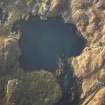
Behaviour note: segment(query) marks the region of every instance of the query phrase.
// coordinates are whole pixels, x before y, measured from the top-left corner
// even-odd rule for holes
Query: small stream
[[[15,23],[14,24],[13,30],[18,31],[16,30],[21,30],[22,34],[20,41],[20,46],[21,52],[20,63],[23,69],[24,68],[26,70],[39,70],[43,69],[48,71],[53,72],[53,70],[59,69],[59,65],[58,67],[59,62],[59,58],[61,58],[63,65],[63,73],[59,76],[58,81],[61,86],[62,90],[63,97],[62,98],[56,105],[74,105],[76,104],[72,104],[70,98],[71,97],[70,90],[75,84],[75,77],[73,77],[73,74],[70,67],[67,62],[67,59],[70,57],[79,55],[85,46],[85,42],[86,42],[82,36],[79,36],[79,34],[77,30],[75,25],[68,23],[64,23],[63,19],[62,19],[59,17],[48,18],[48,20],[40,20],[40,18],[38,17],[32,17],[27,21],[21,20],[23,21],[18,21]],[[63,54],[63,59],[62,57]]]

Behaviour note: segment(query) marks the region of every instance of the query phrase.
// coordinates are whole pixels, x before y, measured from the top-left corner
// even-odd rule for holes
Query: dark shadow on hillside
[[[62,98],[56,103],[53,105],[78,105],[80,97],[80,95],[78,91],[79,89],[78,90],[77,80],[76,76],[73,75],[73,67],[69,64],[68,63],[66,59],[64,58],[62,58],[62,59],[63,66],[60,68],[64,70],[63,71],[59,76],[57,79],[62,91]]]

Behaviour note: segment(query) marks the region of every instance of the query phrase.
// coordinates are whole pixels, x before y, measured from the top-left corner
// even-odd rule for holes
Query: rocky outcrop
[[[105,88],[100,89],[98,92],[97,92],[89,96],[82,104],[83,105],[104,105],[105,103]]]
[[[0,76],[4,76],[2,75],[4,74],[8,73],[7,74],[11,71],[15,70],[16,67],[19,63],[19,59],[20,53],[19,49],[18,40],[14,38],[4,37],[6,36],[1,36],[0,39],[1,40],[0,47],[0,63],[1,61],[0,66]]]
[[[61,4],[60,0],[52,0],[51,3],[50,11],[54,11],[53,10],[58,8]]]
[[[79,1],[75,0],[71,0],[71,4],[70,6],[71,10],[71,14],[72,20],[77,26],[78,30],[83,34],[84,38],[86,38],[88,40],[88,44],[92,44],[96,43],[100,45],[105,45],[104,43],[105,35],[105,19],[104,21],[105,13],[105,1],[103,0],[77,0]]]
[[[91,48],[92,47],[86,47],[83,51],[81,55],[75,58],[73,58],[72,63],[74,66],[75,64],[74,69],[75,74],[79,79],[80,77],[84,78],[88,78],[88,75],[90,77],[93,73],[94,75],[95,70],[97,73],[97,69],[98,70],[104,69],[105,57],[104,58],[105,54],[105,47],[97,47],[99,48],[95,47]]]
[[[71,63],[73,67],[74,73],[77,78],[77,82],[79,82],[79,90],[77,90],[81,97],[80,101],[80,105],[105,105],[105,40],[105,5],[105,0],[51,0],[51,2],[49,16],[61,16],[64,18],[65,22],[72,22],[76,25],[79,32],[83,35],[86,40],[87,38],[87,43],[86,47],[80,55],[72,59]],[[61,98],[61,91],[59,86],[54,77],[51,73],[43,71],[39,72],[30,72],[20,76],[16,71],[19,67],[18,62],[19,64],[19,58],[20,54],[18,42],[19,39],[18,39],[12,35],[9,38],[11,28],[13,24],[16,20],[23,19],[27,20],[29,18],[29,14],[34,14],[34,15],[38,14],[39,6],[41,5],[42,1],[43,0],[1,0],[0,3],[0,8],[2,8],[8,15],[6,21],[3,23],[0,22],[0,79],[11,72],[16,72],[16,74],[14,74],[10,75],[11,79],[10,78],[6,78],[7,83],[0,83],[0,104],[3,105],[13,105],[11,104],[18,105],[30,105],[28,104],[37,105],[52,105]],[[1,99],[2,95],[4,97],[2,102]],[[5,91],[4,93],[2,92]]]
[[[73,21],[76,25],[79,31],[81,32],[85,39],[87,39],[87,43],[86,47],[82,53],[78,56],[74,58],[73,57],[72,63],[74,70],[75,75],[77,76],[81,85],[80,86],[82,90],[81,95],[81,101],[83,100],[85,101],[81,104],[84,105],[104,105],[105,103],[105,99],[103,98],[105,93],[104,86],[105,88],[105,53],[104,40],[105,34],[104,30],[105,24],[104,20],[105,14],[105,1],[103,0],[71,0],[71,4],[70,6],[71,10],[71,14],[70,16],[72,19],[72,23]],[[102,87],[103,89],[101,89]]]
[[[100,81],[104,83],[105,83],[105,78],[104,74],[105,75],[103,71],[105,70],[105,56],[104,58],[105,54],[105,49],[104,47],[100,47],[98,48],[85,48],[82,54],[79,56],[75,58],[73,58],[72,63],[73,66],[74,64],[73,68],[74,66],[74,72],[76,76],[80,79],[82,79],[82,86],[83,94],[85,95],[89,94],[89,92],[93,90],[94,92],[94,89],[97,83]]]
[[[105,88],[103,88],[99,90],[94,97],[87,105],[104,105],[105,103]]]
[[[22,79],[15,78],[17,79],[8,80],[6,90],[7,88],[5,98],[6,101],[5,105],[30,105],[28,104],[35,105],[52,105],[58,101],[61,97],[62,96],[60,87],[57,82],[53,75],[49,72],[43,71],[39,72],[37,72],[25,73],[25,77],[20,78]]]

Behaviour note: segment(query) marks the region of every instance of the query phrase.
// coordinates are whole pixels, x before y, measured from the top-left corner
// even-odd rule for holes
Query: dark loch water
[[[84,44],[85,42],[83,38],[78,36],[76,27],[72,24],[65,24],[61,18],[48,18],[48,20],[47,21],[41,20],[37,17],[34,17],[29,20],[20,22],[21,24],[21,30],[23,33],[23,34],[20,40],[21,56],[21,65],[23,68],[31,70],[32,69],[47,69],[51,70],[52,69],[56,69],[58,66],[58,62],[60,56],[64,55],[66,59],[67,58],[69,57],[78,55],[82,50],[84,48]]]

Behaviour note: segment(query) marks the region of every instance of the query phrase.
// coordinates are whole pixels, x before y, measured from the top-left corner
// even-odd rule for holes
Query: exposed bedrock
[[[14,71],[15,73],[15,71],[19,65],[19,61],[17,60],[19,60],[20,52],[19,51],[18,40],[14,38],[4,37],[6,36],[0,36],[0,76],[4,76],[2,75],[7,74]]]
[[[79,32],[82,34],[85,39],[87,39],[87,45],[86,47],[79,56],[73,58],[71,62],[72,66],[73,66],[74,74],[77,78],[77,82],[79,82],[79,89],[77,89],[77,90],[80,95],[80,105],[105,105],[105,18],[105,0],[55,0],[51,0],[51,4],[50,9],[49,16],[56,16],[60,15],[64,18],[65,22],[70,22],[74,23],[77,27]],[[32,104],[33,105],[53,105],[53,103],[57,102],[61,97],[61,91],[59,85],[51,73],[49,73],[46,71],[42,72],[42,71],[38,72],[26,73],[23,75],[15,71],[19,68],[19,61],[20,53],[18,45],[18,39],[13,36],[15,35],[11,35],[14,37],[8,37],[6,36],[10,36],[11,25],[12,26],[14,22],[22,18],[23,19],[27,20],[29,18],[29,14],[32,13],[34,5],[35,5],[36,14],[37,14],[39,5],[41,4],[41,0],[8,0],[0,0],[0,7],[8,13],[8,17],[4,23],[0,23],[0,76],[1,80],[6,78],[6,82],[4,81],[6,83],[0,83],[0,103],[2,105],[12,105],[13,103],[16,105],[24,105],[23,102],[26,105]],[[3,96],[1,90],[3,89],[3,91],[4,89]],[[8,78],[8,73],[10,73],[10,74]],[[27,98],[25,94],[29,94],[27,96]],[[14,77],[17,74],[18,76]],[[4,97],[3,100],[1,97]],[[15,74],[12,72],[16,72]],[[18,104],[16,103],[19,102]]]
[[[104,41],[105,39],[105,18],[104,20],[105,14],[105,1],[103,0],[77,0],[79,1],[75,0],[71,0],[71,4],[70,6],[71,10],[71,14],[72,20],[77,26],[78,30],[83,34],[84,38],[86,38],[88,41],[88,45],[105,45]]]
[[[28,104],[35,105],[52,105],[58,101],[61,97],[62,95],[60,87],[57,82],[53,75],[49,72],[47,72],[43,70],[40,72],[35,72],[25,73],[14,76],[13,80],[12,78],[7,81],[5,92],[4,99],[1,101],[3,102],[2,105],[30,105]],[[23,76],[21,77],[20,75],[24,75],[24,78]]]

